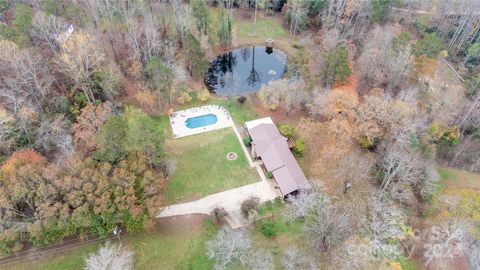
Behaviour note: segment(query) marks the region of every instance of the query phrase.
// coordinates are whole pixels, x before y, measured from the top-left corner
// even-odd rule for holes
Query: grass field
[[[273,20],[269,17],[264,17],[260,15],[257,17],[256,28],[256,36],[265,39],[268,37],[270,37],[276,40],[281,39],[286,39],[288,34],[286,29],[276,20]],[[237,35],[236,38],[241,39],[252,37],[254,26],[253,18],[248,20],[238,20],[234,21],[233,28],[234,33]]]
[[[192,217],[184,217],[185,220],[163,220],[156,224],[153,228],[149,229],[142,233],[122,237],[121,241],[123,245],[129,247],[134,253],[134,269],[138,270],[163,269],[161,270],[176,269],[212,269],[212,264],[205,255],[205,247],[204,243],[214,235],[217,229],[209,220],[204,220],[203,217],[194,216]],[[44,270],[64,270],[83,269],[84,263],[84,258],[99,248],[99,244],[71,250],[67,253],[61,253],[40,258],[41,259],[28,260],[1,268],[3,270],[29,270],[33,269]],[[117,240],[112,243],[120,242]]]
[[[235,134],[231,128],[227,128],[183,138],[168,140],[166,144],[166,148],[168,157],[176,161],[176,169],[174,174],[170,178],[165,190],[165,194],[168,202],[170,204],[182,201],[198,199],[210,194],[241,186],[259,181],[259,177],[256,171],[249,166],[247,159]],[[228,152],[237,152],[238,158],[232,161],[226,158]]]
[[[305,242],[302,236],[302,231],[304,227],[304,222],[300,221],[287,222],[283,216],[284,204],[281,200],[276,200],[274,201],[265,203],[258,211],[263,220],[267,220],[273,222],[275,229],[277,232],[276,236],[272,237],[265,237],[261,231],[261,221],[257,221],[256,228],[252,232],[253,245],[258,248],[264,249],[272,252],[275,269],[281,269],[281,265],[280,262],[286,249],[289,247],[296,247],[302,250],[305,246]]]

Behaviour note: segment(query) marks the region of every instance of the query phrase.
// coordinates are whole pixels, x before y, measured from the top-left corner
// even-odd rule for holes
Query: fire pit
[[[236,160],[238,156],[237,155],[235,152],[230,152],[228,153],[227,154],[227,159],[233,161],[231,160]]]

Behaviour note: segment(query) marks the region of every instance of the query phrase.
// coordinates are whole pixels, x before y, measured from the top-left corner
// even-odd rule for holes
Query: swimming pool
[[[189,118],[185,121],[185,123],[187,127],[192,129],[207,126],[212,125],[216,123],[217,123],[217,116],[213,114],[208,114],[199,116],[195,117]]]

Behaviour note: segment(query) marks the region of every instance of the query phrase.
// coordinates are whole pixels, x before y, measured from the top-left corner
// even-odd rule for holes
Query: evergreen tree
[[[371,4],[372,6],[371,22],[381,22],[385,21],[388,17],[389,13],[390,5],[391,0],[372,0]]]
[[[339,46],[330,52],[326,57],[326,65],[323,74],[323,83],[326,85],[330,85],[337,81],[344,82],[352,73],[349,67],[348,50],[343,46]]]
[[[222,5],[221,12],[221,19],[218,31],[218,34],[221,44],[228,47],[231,43],[232,37],[231,30],[232,32],[232,20],[230,15],[230,11],[226,11],[224,7]],[[229,3],[228,1],[227,5],[229,10],[231,8]]]
[[[416,56],[424,55],[430,58],[437,58],[439,54],[442,49],[443,45],[442,39],[434,33],[426,33],[423,37],[422,39],[418,40],[414,46],[413,54]]]
[[[161,93],[166,92],[169,99],[169,104],[171,101],[172,87],[174,76],[172,68],[169,67],[162,63],[161,59],[154,57],[147,63],[146,70],[152,85],[156,89],[154,89],[157,93],[159,104],[161,99]]]
[[[185,53],[186,65],[189,72],[191,76],[199,77],[202,76],[204,71],[208,64],[208,62],[205,57],[205,54],[202,49],[198,40],[189,32],[186,37],[185,46],[186,51]]]
[[[28,4],[19,3],[15,6],[15,10],[13,15],[12,26],[8,26],[0,23],[0,36],[3,36],[4,38],[14,42],[20,46],[27,46],[31,41],[28,31],[29,31],[32,23],[33,15],[33,10]]]
[[[210,22],[210,16],[207,5],[206,4],[203,0],[192,0],[191,2],[192,14],[195,19],[195,23],[198,31],[201,33],[199,34],[207,35]]]
[[[468,48],[467,52],[466,61],[470,64],[474,66],[480,64],[480,42],[476,42],[478,43],[473,44]]]

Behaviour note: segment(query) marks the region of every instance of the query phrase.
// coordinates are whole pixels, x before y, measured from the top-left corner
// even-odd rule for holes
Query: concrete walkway
[[[217,207],[223,207],[229,214],[227,220],[233,229],[246,225],[240,212],[241,203],[251,197],[257,197],[262,202],[272,200],[279,196],[278,192],[268,180],[262,181],[222,192],[210,195],[196,201],[173,205],[163,208],[157,218],[165,217],[198,213],[209,214]]]

